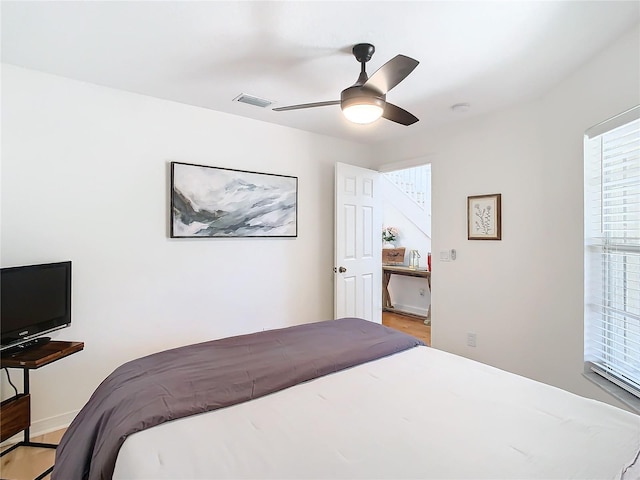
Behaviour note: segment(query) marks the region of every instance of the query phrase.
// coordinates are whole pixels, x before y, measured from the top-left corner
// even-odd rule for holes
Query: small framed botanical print
[[[490,194],[484,195],[469,196],[467,208],[468,220],[468,240],[501,240],[501,194]]]

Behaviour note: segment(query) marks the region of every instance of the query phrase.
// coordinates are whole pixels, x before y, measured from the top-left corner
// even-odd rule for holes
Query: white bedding
[[[426,347],[418,347],[235,406],[159,425],[128,437],[120,451],[113,476],[114,480],[247,478],[332,479],[416,478],[425,479],[638,479],[629,468],[622,478],[623,470],[635,461],[640,449],[640,416],[454,355]]]

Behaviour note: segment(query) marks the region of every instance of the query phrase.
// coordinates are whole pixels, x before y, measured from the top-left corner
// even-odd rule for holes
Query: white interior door
[[[381,277],[381,251],[382,243],[381,234],[382,222],[381,197],[379,186],[379,175],[376,171],[337,162],[335,176],[335,247],[334,310],[335,318],[350,317],[359,317],[378,323],[382,322]]]

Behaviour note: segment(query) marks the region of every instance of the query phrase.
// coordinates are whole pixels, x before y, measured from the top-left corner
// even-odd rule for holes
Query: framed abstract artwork
[[[171,238],[217,237],[297,237],[297,177],[254,172],[175,162],[171,162]]]
[[[501,240],[501,194],[484,195],[469,196],[467,208],[468,240]]]

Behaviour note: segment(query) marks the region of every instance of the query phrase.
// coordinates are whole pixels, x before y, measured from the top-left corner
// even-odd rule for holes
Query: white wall
[[[56,428],[70,420],[103,378],[124,361],[165,348],[242,333],[333,318],[333,208],[334,162],[364,165],[367,154],[364,146],[226,114],[86,84],[3,64],[2,73],[2,171],[1,266],[73,260],[73,294],[72,327],[56,333],[53,339],[85,341],[85,351],[31,373],[33,432]],[[299,177],[298,239],[169,239],[169,162],[173,161],[295,176]],[[3,382],[2,398],[12,395]],[[13,370],[14,381],[20,380],[21,372]]]
[[[432,164],[432,239],[434,255],[432,285],[432,340],[435,347],[476,359],[574,392],[620,405],[617,401],[583,378],[583,133],[589,127],[640,103],[640,34],[637,28],[627,34],[541,98],[503,112],[480,118],[470,118],[464,122],[377,148],[380,163],[429,156]],[[466,228],[466,200],[468,195],[502,193],[502,241],[468,241]],[[457,261],[447,263],[436,261],[438,251],[457,248]],[[477,333],[477,348],[466,347],[466,332]]]

